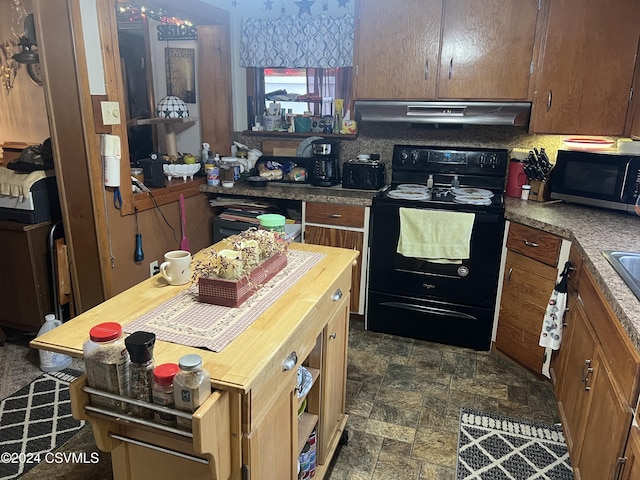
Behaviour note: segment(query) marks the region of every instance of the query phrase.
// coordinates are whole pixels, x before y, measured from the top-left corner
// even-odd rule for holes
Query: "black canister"
[[[153,351],[156,338],[155,334],[149,332],[139,331],[133,333],[125,339],[125,344],[131,360],[129,371],[130,373],[130,397],[136,400],[152,403],[152,392],[153,372],[155,364],[153,357]],[[137,416],[149,419],[153,418],[153,411],[149,409],[136,405],[130,405],[131,414]]]

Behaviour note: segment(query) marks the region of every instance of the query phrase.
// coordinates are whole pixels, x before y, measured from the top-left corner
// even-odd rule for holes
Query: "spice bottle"
[[[106,322],[94,326],[89,333],[89,338],[83,345],[83,350],[89,386],[96,389],[123,396],[128,396],[129,390],[129,370],[130,358],[122,337],[122,326],[115,322]],[[92,405],[117,409],[126,410],[127,404],[118,400],[110,399],[96,395],[90,395]]]
[[[202,358],[196,354],[188,354],[179,359],[179,370],[174,379],[174,399],[176,409],[187,412],[192,413],[198,408],[211,393],[210,375],[203,367]],[[178,416],[177,421],[177,426],[191,431],[192,423],[191,419],[186,419]]]
[[[178,365],[174,363],[168,363],[159,365],[155,368],[153,373],[152,396],[153,403],[168,408],[175,408],[174,393],[174,378],[180,369]],[[154,421],[165,425],[176,426],[176,419],[175,415],[154,411]]]
[[[155,334],[149,332],[139,331],[133,333],[125,339],[125,344],[130,356],[131,363],[129,368],[130,376],[130,397],[134,399],[150,403],[152,402],[152,393],[153,371],[155,364],[153,357],[153,351],[156,338]],[[153,418],[153,411],[150,409],[131,404],[130,411],[132,415],[148,419]]]

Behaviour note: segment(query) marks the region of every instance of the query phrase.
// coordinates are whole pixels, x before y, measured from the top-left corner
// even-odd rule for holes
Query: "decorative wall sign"
[[[165,63],[166,73],[167,95],[178,97],[187,103],[196,103],[195,76],[195,49],[191,48],[165,48]]]
[[[197,40],[197,29],[194,25],[190,25],[185,23],[186,24],[161,24],[157,26],[158,41],[187,40]]]

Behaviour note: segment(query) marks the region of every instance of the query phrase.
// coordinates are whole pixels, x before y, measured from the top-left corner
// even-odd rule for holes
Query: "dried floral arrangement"
[[[192,262],[192,282],[197,283],[200,278],[235,280],[239,280],[257,267],[260,263],[276,254],[285,253],[288,247],[288,243],[279,232],[251,228],[236,235],[226,238],[228,248],[216,251],[213,246],[207,248],[202,251],[203,257]]]

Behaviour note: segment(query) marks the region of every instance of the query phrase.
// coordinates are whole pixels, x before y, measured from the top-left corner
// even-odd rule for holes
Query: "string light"
[[[153,10],[144,6],[140,6],[128,4],[120,4],[118,11],[118,21],[123,22],[137,22],[141,21],[145,18],[156,20],[163,24],[176,25],[184,25],[191,26],[194,24],[191,21],[178,18],[174,16],[169,16],[163,9]]]

